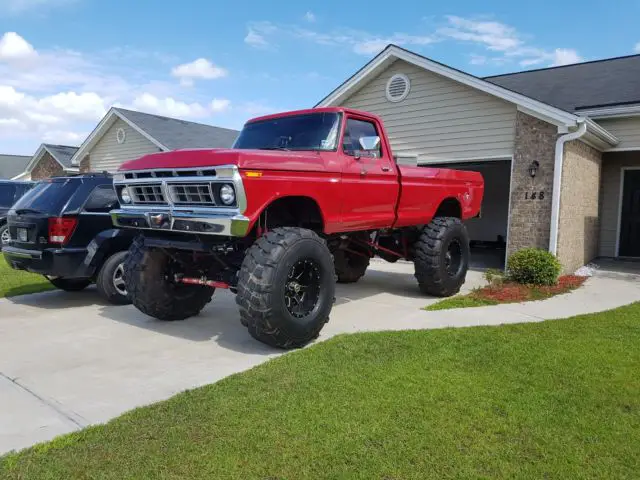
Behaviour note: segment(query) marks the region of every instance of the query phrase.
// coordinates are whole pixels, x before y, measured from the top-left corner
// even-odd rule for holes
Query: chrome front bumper
[[[250,223],[248,218],[235,212],[186,212],[163,210],[158,209],[148,210],[119,209],[111,211],[112,222],[115,226],[123,228],[132,228],[150,230],[212,235],[242,237],[247,235]]]

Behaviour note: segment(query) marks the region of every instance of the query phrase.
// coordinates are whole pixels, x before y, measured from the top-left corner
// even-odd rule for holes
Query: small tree
[[[536,285],[556,285],[561,271],[561,264],[554,255],[545,250],[534,248],[526,248],[516,252],[507,259],[507,274],[509,279],[521,284]]]

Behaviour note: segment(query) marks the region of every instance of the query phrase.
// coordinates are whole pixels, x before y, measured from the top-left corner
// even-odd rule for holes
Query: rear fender
[[[101,232],[91,241],[87,247],[87,255],[84,261],[87,270],[93,272],[94,275],[101,267],[104,262],[112,255],[117,252],[127,250],[138,232],[132,230],[118,229],[109,229]]]

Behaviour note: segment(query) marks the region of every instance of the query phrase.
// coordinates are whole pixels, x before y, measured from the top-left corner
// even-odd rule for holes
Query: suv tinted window
[[[59,215],[66,204],[80,184],[80,182],[67,179],[46,181],[39,183],[23,196],[13,207],[16,211],[21,210],[29,210],[46,214]]]
[[[89,212],[107,213],[111,210],[119,206],[118,200],[114,188],[110,185],[101,185],[94,189],[88,199],[84,207],[84,211]]]
[[[15,191],[15,185],[7,184],[2,184],[0,187],[0,206],[5,207],[10,207],[14,203]]]
[[[14,202],[18,200],[28,191],[32,188],[32,185],[28,184],[20,184],[16,185],[16,190],[14,200]]]

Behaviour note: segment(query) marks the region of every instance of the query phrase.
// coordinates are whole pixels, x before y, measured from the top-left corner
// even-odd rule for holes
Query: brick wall
[[[86,173],[90,171],[91,171],[90,157],[91,156],[87,155],[80,161],[79,165],[79,169],[80,173]]]
[[[599,239],[599,196],[602,160],[602,154],[595,149],[577,140],[565,143],[564,148],[563,168],[560,207],[558,244],[557,255],[562,264],[565,273],[571,273],[597,256]]]
[[[62,175],[64,171],[60,164],[46,151],[43,156],[37,164],[33,168],[31,172],[31,176],[32,180],[38,180],[52,177]]]
[[[516,119],[514,150],[511,181],[510,211],[507,256],[524,247],[533,247],[545,249],[549,248],[551,211],[555,153],[555,144],[557,137],[557,127],[518,111]],[[540,164],[536,175],[533,179],[529,173],[529,167],[534,159]]]

